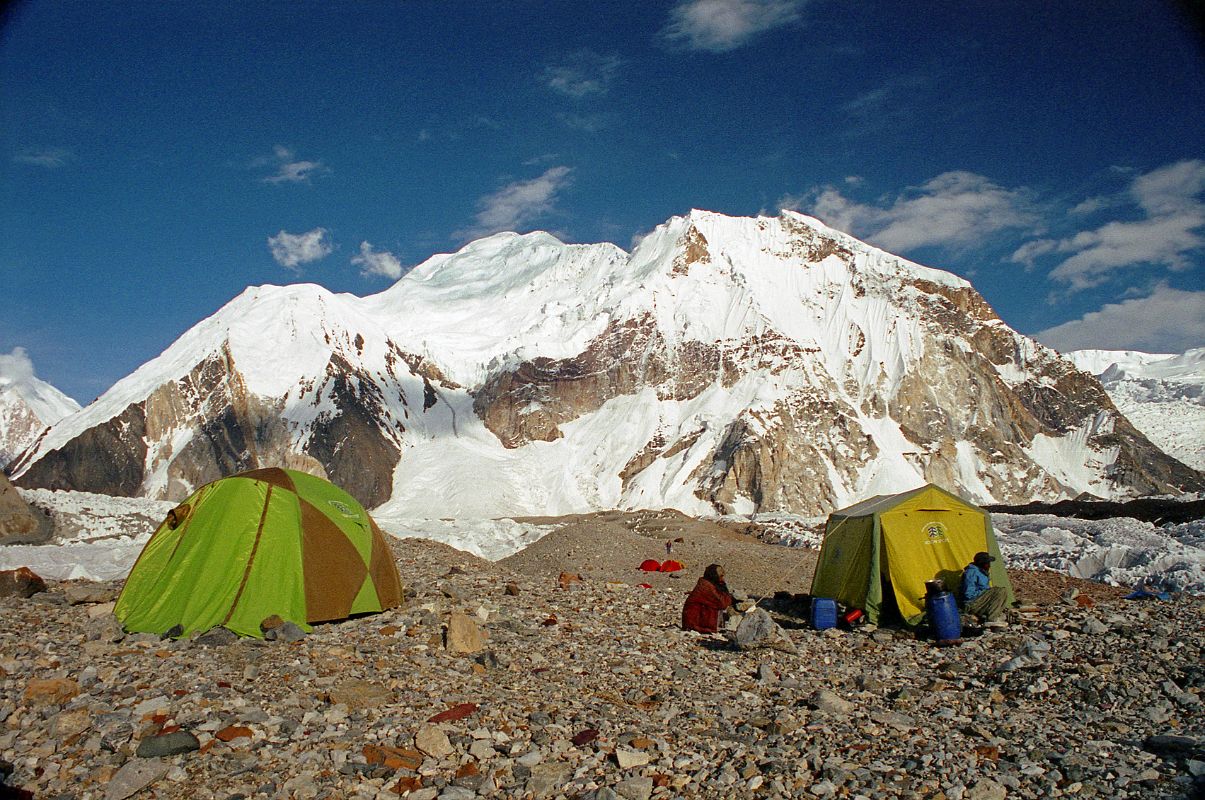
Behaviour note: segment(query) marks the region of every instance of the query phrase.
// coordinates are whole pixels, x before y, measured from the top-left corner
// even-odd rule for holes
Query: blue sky
[[[1194,27],[1174,3],[1108,0],[983,3],[804,0],[684,0],[680,2],[97,2],[30,0],[6,7],[0,43],[0,354],[28,358],[39,375],[86,404],[248,285],[306,281],[362,295],[380,291],[417,262],[496,230],[549,230],[572,242],[612,241],[626,248],[658,223],[695,207],[741,216],[796,208],[899,254],[968,277],[1010,325],[1063,350],[1090,347],[1176,352],[1205,344],[1205,61]]]

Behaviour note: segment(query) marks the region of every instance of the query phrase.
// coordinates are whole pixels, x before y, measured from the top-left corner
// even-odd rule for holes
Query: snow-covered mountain
[[[660,225],[629,254],[612,244],[568,245],[545,233],[496,235],[432,258],[379,295],[361,298],[307,285],[250,288],[85,409],[50,429],[11,469],[18,485],[169,498],[233,470],[278,462],[326,474],[368,504],[410,516],[471,517],[566,513],[613,507],[674,507],[690,513],[782,510],[817,514],[856,499],[935,481],[982,501],[1010,502],[1091,492],[1103,496],[1205,489],[1205,477],[1164,455],[1122,417],[1094,378],[1002,323],[969,282],[895,257],[792,211],[777,218],[733,218],[697,210]]]
[[[27,356],[22,348],[17,348],[10,354],[0,354],[0,468],[2,468],[33,442],[46,427],[81,409],[78,403],[51,385],[37,378]]]
[[[1097,376],[1119,410],[1157,446],[1194,469],[1205,470],[1205,348],[1196,348],[1181,354],[1150,354],[1128,351],[1083,350],[1065,354],[1076,366]]]

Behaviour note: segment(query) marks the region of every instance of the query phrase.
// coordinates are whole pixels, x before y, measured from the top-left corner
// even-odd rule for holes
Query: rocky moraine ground
[[[413,597],[402,608],[268,641],[209,637],[177,641],[121,632],[109,606],[119,584],[61,583],[31,597],[0,599],[0,766],[12,796],[44,798],[448,798],[938,798],[1177,798],[1200,793],[1205,769],[1205,715],[1202,710],[1205,609],[1200,598],[1177,596],[1168,602],[1123,600],[1117,589],[1034,572],[1013,575],[1019,592],[1035,600],[1012,624],[945,648],[889,628],[815,632],[788,614],[772,613],[782,630],[754,649],[734,650],[726,640],[677,630],[682,599],[707,561],[723,560],[735,585],[756,595],[806,586],[816,553],[766,545],[735,531],[683,525],[673,517],[631,519],[602,515],[567,526],[511,559],[494,564],[422,539],[393,542],[400,571]],[[647,580],[632,567],[674,538],[688,574]]]

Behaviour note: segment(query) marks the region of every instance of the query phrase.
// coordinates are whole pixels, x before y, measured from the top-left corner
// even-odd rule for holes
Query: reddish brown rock
[[[431,723],[437,723],[462,719],[472,714],[478,710],[477,704],[473,703],[461,703],[435,715],[427,720]]]
[[[9,597],[13,596],[27,598],[37,593],[46,591],[46,585],[42,578],[27,567],[21,567],[14,570],[0,571],[0,597]]]
[[[30,507],[0,471],[0,545],[11,544],[35,544],[47,540],[52,532],[52,526],[48,517]]]
[[[253,732],[249,727],[232,725],[218,731],[214,734],[215,738],[224,742],[230,742],[240,738],[249,738],[253,736]]]
[[[21,698],[26,706],[35,706],[60,705],[80,694],[81,689],[77,683],[73,680],[61,678],[30,679]]]

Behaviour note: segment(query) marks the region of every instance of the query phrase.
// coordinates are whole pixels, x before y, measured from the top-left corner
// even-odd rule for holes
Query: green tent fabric
[[[245,636],[262,637],[260,622],[275,614],[308,630],[311,623],[345,618],[353,614],[379,611],[401,604],[402,585],[383,534],[362,506],[347,493],[322,478],[292,470],[269,468],[246,472],[207,484],[170,512],[144,548],[127,579],[115,607],[116,616],[128,630],[161,634],[180,624],[185,635],[220,625]]]
[[[811,589],[812,596],[832,598],[847,606],[863,609],[871,622],[878,622],[886,600],[893,600],[907,624],[917,624],[922,619],[926,580],[942,580],[951,591],[956,591],[964,568],[972,561],[975,552],[986,551],[997,557],[990,570],[991,585],[1006,588],[1010,604],[1015,598],[998,546],[988,512],[937,486],[928,485],[899,494],[875,497],[830,514]],[[883,598],[883,588],[890,585],[894,598]]]

